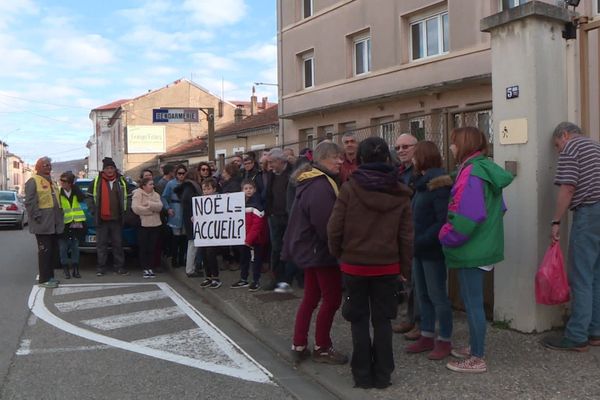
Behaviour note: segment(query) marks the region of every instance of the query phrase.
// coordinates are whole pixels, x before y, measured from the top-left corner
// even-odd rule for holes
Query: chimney
[[[257,114],[257,98],[255,94],[255,88],[253,85],[252,90],[251,102],[250,111],[250,115],[255,115],[256,112]]]
[[[234,111],[234,123],[238,123],[242,121],[244,117],[244,110],[242,105],[238,105],[236,109]]]
[[[268,97],[262,97],[262,109],[265,110],[266,110],[268,102]]]

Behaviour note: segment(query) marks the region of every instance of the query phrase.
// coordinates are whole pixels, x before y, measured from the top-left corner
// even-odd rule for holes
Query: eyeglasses
[[[399,149],[405,150],[409,149],[411,147],[416,146],[413,144],[409,144],[411,145],[406,144],[404,145],[398,145],[393,148],[397,151],[401,150]]]
[[[65,179],[60,179],[60,183],[61,182],[67,183],[68,181]]]
[[[184,175],[187,173],[185,172],[177,172],[177,175]]]

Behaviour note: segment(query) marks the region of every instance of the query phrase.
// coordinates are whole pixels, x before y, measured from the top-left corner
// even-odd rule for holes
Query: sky
[[[88,155],[85,145],[94,131],[89,115],[92,109],[119,99],[133,98],[182,78],[190,79],[226,100],[250,100],[253,82],[276,83],[276,0],[0,0],[0,140],[8,144],[8,150],[30,164],[42,156],[50,156],[55,162],[83,158]],[[277,101],[276,86],[260,85],[256,87],[256,97]]]

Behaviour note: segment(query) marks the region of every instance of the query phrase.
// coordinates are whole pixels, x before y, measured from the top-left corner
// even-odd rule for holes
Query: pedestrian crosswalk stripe
[[[46,307],[44,300],[46,289],[35,285],[29,297],[29,307],[38,318],[66,332],[99,343],[144,355],[248,381],[275,385],[272,374],[255,360],[165,282],[124,285],[121,287],[145,285],[160,289],[154,291],[136,292],[137,297],[130,294],[124,295],[99,297],[92,299],[58,303],[56,315]],[[156,296],[157,299],[168,298],[196,324],[197,328],[180,331],[154,337],[144,338],[129,342],[109,336],[110,330],[98,333],[69,322],[59,316],[64,312],[67,316],[70,311],[103,307],[141,301],[139,295]],[[104,290],[110,284],[74,284],[64,286],[96,286],[98,291]],[[30,349],[28,354],[35,354]],[[80,319],[77,323],[84,324]],[[162,301],[160,307],[165,307]],[[162,292],[161,296],[155,292]]]
[[[187,315],[175,305],[175,307],[171,307],[147,310],[136,312],[86,320],[80,321],[84,324],[93,327],[97,329],[106,331],[138,325],[140,324],[156,322],[168,320]]]
[[[58,296],[70,294],[87,292],[92,291],[97,291],[99,290],[97,286],[79,286],[73,287],[69,286],[61,286],[53,290],[52,293],[53,296]],[[110,286],[105,286],[101,289],[106,290],[124,287],[121,285],[112,285]]]
[[[167,294],[160,290],[156,290],[154,291],[149,291],[126,294],[100,297],[57,303],[55,305],[59,311],[64,312],[79,311],[112,306],[142,302],[156,300],[167,297]]]

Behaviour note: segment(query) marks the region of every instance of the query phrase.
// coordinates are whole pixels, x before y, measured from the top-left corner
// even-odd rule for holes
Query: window
[[[241,146],[243,147],[233,147],[232,151],[234,155],[239,155],[244,153],[245,151],[245,147]]]
[[[410,120],[409,124],[410,128],[410,133],[420,141],[425,139],[425,119],[423,118],[418,118]]]
[[[595,10],[594,10],[596,14],[600,14],[600,0],[596,0],[595,5]]]
[[[324,139],[331,140],[333,139],[334,127],[333,125],[325,125],[327,126],[322,126],[318,127],[317,131],[319,139]]]
[[[353,55],[354,65],[354,75],[360,75],[369,72],[371,69],[371,40],[369,36],[363,36],[356,38],[353,42],[353,49],[354,57]]]
[[[449,26],[448,13],[446,12],[422,20],[411,23],[411,30],[412,60],[414,60],[438,55],[449,52]]]
[[[303,88],[310,88],[314,86],[314,57],[313,52],[302,57],[303,82]]]
[[[527,2],[529,0],[500,0],[500,10],[506,10],[510,8],[516,7],[523,4]]]
[[[303,18],[307,18],[313,15],[313,0],[302,0],[303,6]]]
[[[307,147],[313,149],[315,146],[315,136],[312,128],[310,128],[306,129],[300,130],[300,134],[299,137],[301,142],[303,141],[307,144],[303,147]]]

